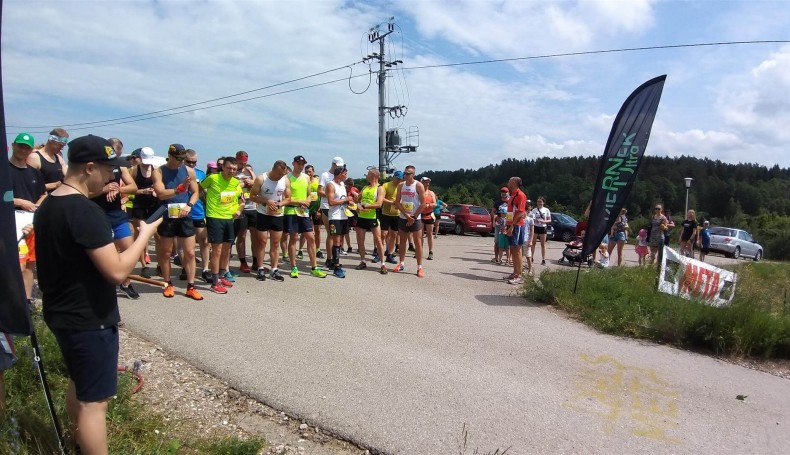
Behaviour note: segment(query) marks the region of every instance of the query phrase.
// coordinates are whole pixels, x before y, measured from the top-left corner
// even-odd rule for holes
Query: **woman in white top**
[[[541,251],[542,265],[546,264],[545,258],[547,233],[547,227],[551,222],[551,214],[548,208],[544,207],[545,201],[544,196],[539,196],[536,202],[537,206],[529,213],[529,217],[534,220],[534,231],[535,235],[532,241],[532,256],[534,257],[536,242],[539,239],[541,246]]]

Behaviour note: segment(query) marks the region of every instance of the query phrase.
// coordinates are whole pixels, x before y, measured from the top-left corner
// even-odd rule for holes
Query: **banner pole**
[[[580,271],[582,265],[581,261],[580,261],[577,268],[577,272],[574,285],[573,293],[576,294]]]
[[[65,447],[62,430],[55,408],[49,388],[43,363],[40,353],[41,353],[40,347],[37,338],[35,328],[34,328],[31,334],[31,345],[33,349],[34,361],[44,392],[52,421],[54,426],[58,444],[59,452],[61,455],[65,455]]]

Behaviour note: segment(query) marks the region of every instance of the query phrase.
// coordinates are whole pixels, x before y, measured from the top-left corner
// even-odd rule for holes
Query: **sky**
[[[378,63],[362,61],[379,46],[368,41],[369,30],[378,24],[383,32],[392,17],[394,32],[386,37],[385,60],[403,60],[387,73],[386,106],[407,106],[402,117],[388,118],[387,127],[399,129],[403,145],[416,145],[416,151],[395,157],[393,168],[414,164],[418,171],[475,169],[507,159],[602,155],[615,115],[628,95],[643,82],[666,73],[667,79],[646,153],[655,156],[691,156],[733,163],[790,166],[790,43],[770,43],[691,47],[536,58],[550,55],[630,48],[738,41],[790,40],[790,2],[783,0],[712,1],[604,0],[537,1],[527,0],[409,0],[387,1],[297,0],[151,0],[73,1],[4,0],[2,16],[2,77],[7,141],[23,130],[43,142],[52,128],[64,126],[73,138],[86,134],[122,138],[126,152],[148,145],[163,157],[170,142],[197,150],[201,163],[245,149],[258,172],[269,169],[274,161],[302,154],[321,172],[336,155],[344,158],[353,177],[362,177],[368,165],[378,166]],[[162,114],[185,113],[140,121],[148,116],[109,121],[158,111]],[[469,65],[452,64],[505,59],[517,60]]]

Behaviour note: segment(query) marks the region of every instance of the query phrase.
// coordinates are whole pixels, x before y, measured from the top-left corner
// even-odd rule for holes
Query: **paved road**
[[[141,286],[143,297],[136,302],[120,301],[127,327],[268,404],[374,450],[390,454],[458,454],[463,427],[468,430],[468,454],[477,447],[482,453],[510,447],[509,453],[787,453],[790,442],[790,381],[680,350],[599,334],[549,308],[524,301],[502,280],[507,268],[490,263],[492,238],[439,236],[435,260],[427,262],[427,278],[417,279],[413,259],[407,263],[407,274],[379,275],[375,270],[357,271],[350,266],[347,279],[302,277],[279,283],[243,278],[225,297],[206,292],[206,300],[197,303],[179,295],[166,301],[155,289]],[[559,259],[563,244],[550,241],[549,259]],[[632,246],[628,246],[629,260],[634,261]],[[351,255],[344,263],[356,264]]]

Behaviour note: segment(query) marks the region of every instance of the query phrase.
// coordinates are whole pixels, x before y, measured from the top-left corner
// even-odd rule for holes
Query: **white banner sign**
[[[662,292],[682,297],[691,300],[696,300],[717,307],[730,304],[734,296],[737,275],[732,272],[718,268],[706,263],[680,255],[677,251],[664,246],[658,288]]]

